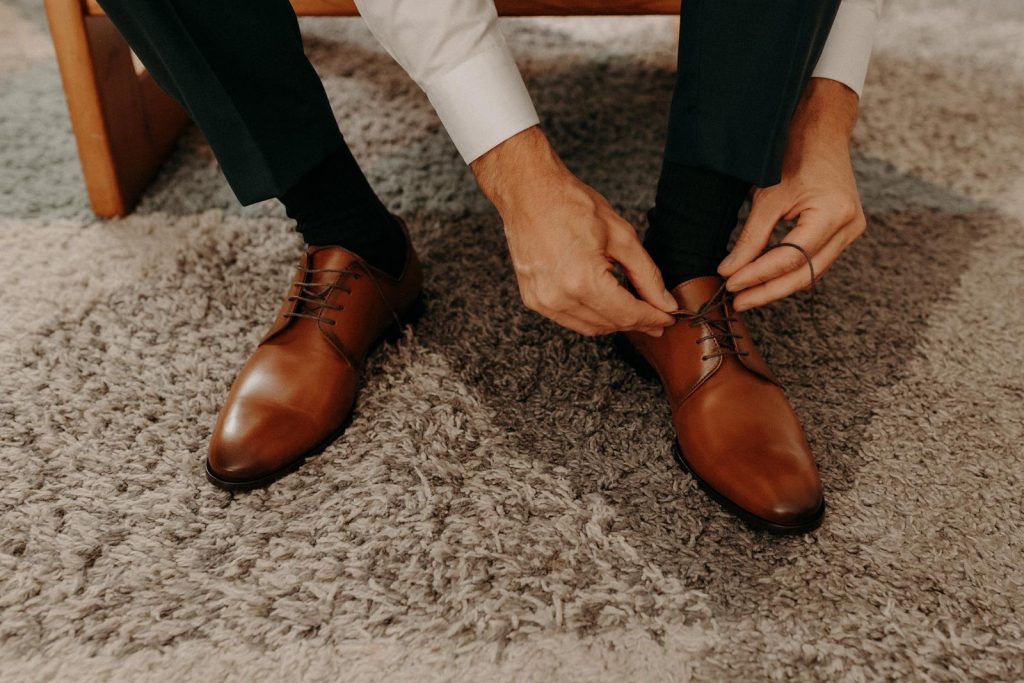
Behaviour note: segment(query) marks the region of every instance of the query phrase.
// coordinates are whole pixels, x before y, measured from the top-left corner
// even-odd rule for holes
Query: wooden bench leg
[[[128,45],[105,16],[87,16],[83,0],[44,0],[86,184],[93,210],[100,217],[124,216],[131,211],[169,153],[188,120],[184,110],[158,87],[147,72],[137,67]]]

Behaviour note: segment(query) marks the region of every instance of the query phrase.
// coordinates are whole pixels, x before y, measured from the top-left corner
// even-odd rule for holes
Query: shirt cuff
[[[424,85],[424,90],[463,159],[468,164],[505,140],[540,122],[537,113],[515,62],[503,41],[476,54],[440,77]]]
[[[839,7],[830,32],[811,77],[826,78],[838,81],[848,86],[860,96],[863,90],[878,20],[877,14],[869,7],[844,1]]]

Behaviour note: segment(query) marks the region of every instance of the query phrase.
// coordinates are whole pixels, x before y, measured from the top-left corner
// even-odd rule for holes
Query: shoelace
[[[333,305],[327,303],[327,298],[333,290],[337,289],[349,294],[352,290],[341,285],[340,282],[314,283],[305,280],[295,282],[291,285],[299,287],[299,292],[288,297],[288,302],[297,301],[302,302],[300,310],[283,314],[287,318],[305,318],[320,322],[324,322],[333,326],[337,321],[324,317],[324,313],[329,310],[338,311],[345,309],[343,305]],[[354,270],[344,269],[313,269],[300,267],[299,271],[306,279],[310,274],[321,273],[328,273],[340,276],[348,275],[355,279],[359,279],[362,274]],[[324,288],[318,293],[313,288]]]
[[[724,314],[726,303],[732,300],[732,295],[726,288],[724,280],[714,294],[692,313],[680,310],[672,314],[678,319],[688,321],[689,327],[708,326],[713,332],[697,339],[695,343],[700,344],[710,339],[716,339],[719,351],[703,355],[700,359],[705,360],[726,355],[747,356],[748,352],[739,351],[736,347],[735,340],[744,338],[730,331],[728,323],[735,322],[736,318]],[[815,319],[813,307],[813,289],[816,279],[815,269],[809,253],[799,245],[787,242],[781,242],[769,247],[767,251],[781,247],[789,247],[797,250],[805,259],[811,275],[811,319]],[[723,315],[719,318],[710,318],[708,314],[717,309],[722,309]]]

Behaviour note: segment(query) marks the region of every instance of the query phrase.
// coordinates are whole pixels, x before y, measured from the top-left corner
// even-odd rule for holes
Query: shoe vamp
[[[780,489],[795,487],[817,487],[818,476],[800,424],[785,395],[779,387],[748,371],[733,359],[728,359],[723,366],[675,410],[674,420],[681,450],[688,464],[700,478],[724,495],[749,508],[756,507],[758,502],[772,499]]]
[[[315,330],[303,335],[302,325],[296,325],[257,349],[240,374],[229,401],[262,406],[261,412],[278,412],[289,423],[304,422],[303,428],[309,433],[303,439],[317,442],[335,430],[350,412],[356,393],[358,374],[344,358]]]

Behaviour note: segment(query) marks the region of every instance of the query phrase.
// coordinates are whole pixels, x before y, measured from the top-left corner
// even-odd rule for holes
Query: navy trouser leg
[[[280,196],[320,162],[345,145],[319,77],[303,52],[298,22],[288,0],[99,0],[102,7],[161,87],[182,104],[206,136],[232,188],[243,205]]]
[[[818,60],[839,5],[839,0],[682,0],[677,82],[671,107],[665,159],[676,164],[710,170],[760,187],[778,183],[789,124],[805,85]]]

